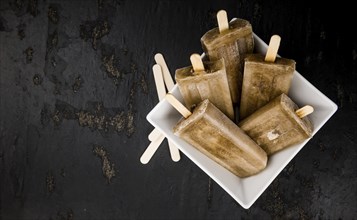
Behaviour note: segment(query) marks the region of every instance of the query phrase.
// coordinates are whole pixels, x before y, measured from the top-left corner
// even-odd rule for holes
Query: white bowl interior
[[[147,116],[147,120],[155,127],[161,131],[166,137],[176,144],[179,149],[205,172],[235,199],[243,208],[248,209],[258,198],[277,176],[291,160],[303,147],[309,140],[300,143],[283,150],[273,155],[269,158],[267,167],[263,171],[256,175],[245,178],[240,178],[236,176],[210,159],[195,148],[173,134],[172,129],[181,117],[181,116],[165,99],[155,106]],[[313,123],[314,127],[313,135],[321,128],[334,113],[337,109],[337,105],[324,95],[295,70],[289,94],[292,100],[300,106],[309,104],[313,106],[315,110],[309,117]],[[255,44],[255,48],[258,53],[265,54],[267,49],[267,44],[262,41],[258,36],[254,35]],[[177,85],[171,92],[180,100],[183,101]]]

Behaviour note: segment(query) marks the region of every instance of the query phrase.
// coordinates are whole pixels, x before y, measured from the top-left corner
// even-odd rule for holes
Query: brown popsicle
[[[244,73],[242,89],[242,94],[240,106],[240,118],[243,119],[251,114],[258,109],[266,104],[271,100],[283,93],[289,94],[288,93],[295,68],[295,61],[290,59],[280,58],[276,57],[280,42],[280,37],[276,35],[273,35],[270,41],[268,51],[265,57],[259,54],[249,54],[245,59]]]
[[[300,109],[298,107],[287,95],[281,93],[281,95],[272,100],[267,104],[239,123],[239,127],[243,130],[261,147],[270,155],[289,146],[299,143],[306,139],[311,137],[313,129],[313,126],[307,115],[313,112],[313,108],[310,106],[306,106]]]
[[[232,120],[234,119],[234,113],[232,101],[230,94],[225,67],[224,60],[222,59],[215,61],[206,62],[202,62],[200,55],[196,54],[191,55],[191,60],[192,66],[181,68],[176,70],[175,78],[178,85],[180,91],[184,99],[186,107],[190,109],[193,106],[195,106],[205,99],[208,99],[218,108]]]
[[[189,111],[170,94],[167,94],[166,99],[185,117],[179,121],[173,129],[174,134],[178,136],[210,158],[236,175],[240,177],[245,177],[253,175],[259,172],[265,168],[267,164],[267,156],[264,150],[261,148],[232,121],[217,108],[207,99],[203,101],[194,109],[193,114]]]
[[[247,21],[242,19],[237,19],[228,23],[226,11],[222,10],[217,13],[218,23],[219,27],[210,30],[202,36],[201,41],[202,46],[205,53],[208,56],[209,60],[216,60],[224,58],[226,66],[226,70],[231,94],[232,100],[234,104],[239,103],[243,77],[243,67],[245,55],[253,52],[254,46],[254,42],[252,28],[251,24]]]

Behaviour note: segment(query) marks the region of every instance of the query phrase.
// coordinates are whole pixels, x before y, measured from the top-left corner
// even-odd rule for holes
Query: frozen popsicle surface
[[[282,94],[277,97],[251,115],[239,123],[239,127],[243,130],[260,146],[270,155],[285,148],[303,141],[312,136],[313,126],[308,117],[299,118],[295,111],[299,108],[286,94]]]
[[[290,59],[280,58],[276,58],[275,62],[266,62],[263,55],[259,54],[249,54],[245,59],[244,73],[242,89],[242,94],[240,106],[240,118],[242,119],[248,116],[258,109],[266,104],[271,100],[283,93],[289,94],[288,93],[295,68],[295,61]]]
[[[229,29],[221,33],[218,28],[219,27],[212,29],[203,35],[201,39],[201,43],[204,51],[210,60],[216,60],[224,58],[226,66],[226,70],[232,99],[234,103],[239,103],[240,98],[240,94],[242,83],[243,74],[242,72],[245,54],[252,53],[254,48],[254,43],[251,24],[247,21],[242,19],[237,19],[229,23]]]
[[[195,72],[193,71],[192,66],[186,67],[176,70],[175,78],[178,85],[180,91],[184,99],[186,107],[189,109],[198,104],[203,100],[208,99],[218,108],[231,119],[234,120],[234,113],[232,101],[229,89],[224,60],[222,59],[216,61],[204,62],[205,71]]]
[[[261,148],[232,121],[226,116],[208,100],[206,99],[199,104],[188,118],[180,120],[177,125],[173,128],[174,134],[178,136],[196,148],[204,154],[239,177],[245,177],[253,175],[259,172],[265,168],[267,163],[267,156],[264,150]]]

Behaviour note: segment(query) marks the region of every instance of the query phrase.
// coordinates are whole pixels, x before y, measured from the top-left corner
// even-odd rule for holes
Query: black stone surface
[[[357,156],[357,104],[356,70],[357,48],[356,36],[341,24],[353,26],[348,4],[324,4],[330,8],[313,7],[308,1],[285,1],[281,0],[261,1],[191,1],[73,0],[1,0],[0,5],[0,177],[0,219],[244,219],[355,219],[357,215]],[[151,70],[154,54],[161,51],[164,55],[173,75],[175,69],[189,64],[189,54],[201,51],[199,39],[208,30],[216,25],[215,14],[219,9],[226,9],[230,18],[240,17],[251,21],[255,32],[267,42],[272,34],[279,34],[282,38],[279,54],[296,60],[298,71],[339,106],[339,110],[291,162],[249,210],[245,210],[201,170],[184,155],[179,163],[171,162],[166,140],[148,165],[142,165],[138,160],[149,143],[147,136],[153,127],[144,119],[146,115],[158,102]],[[343,15],[335,15],[338,10]]]

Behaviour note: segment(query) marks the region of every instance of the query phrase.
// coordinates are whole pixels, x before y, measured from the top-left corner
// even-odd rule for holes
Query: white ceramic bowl
[[[176,144],[179,149],[205,172],[236,200],[243,208],[248,209],[258,198],[277,176],[292,159],[304,146],[310,140],[308,140],[285,149],[269,157],[268,164],[266,168],[258,174],[247,178],[239,178],[203,154],[195,148],[173,134],[172,129],[181,117],[181,116],[165,99],[155,106],[147,116],[147,120],[155,127],[161,131],[166,137]],[[337,109],[337,105],[318,90],[296,71],[295,71],[290,89],[289,96],[298,106],[303,106],[308,104],[313,106],[315,110],[309,117],[313,123],[314,127],[313,135],[320,129],[335,112]],[[261,40],[258,36],[254,35],[256,53],[266,54],[267,44]],[[182,97],[177,86],[171,91],[175,97],[182,101]]]

